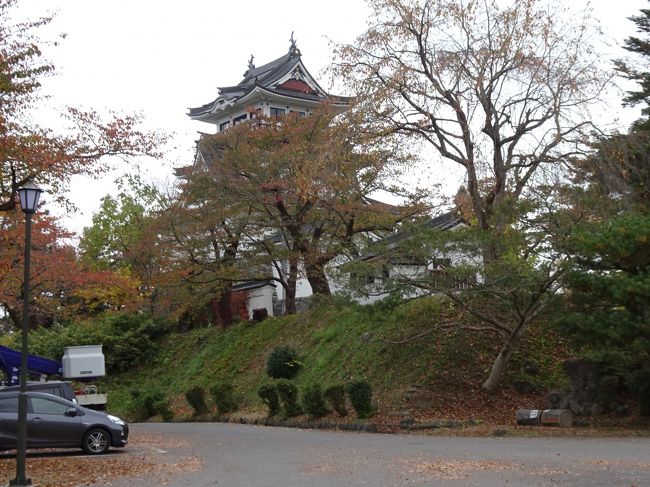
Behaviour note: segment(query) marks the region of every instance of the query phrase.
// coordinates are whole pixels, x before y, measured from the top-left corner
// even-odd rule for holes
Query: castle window
[[[237,125],[240,123],[241,123],[246,120],[247,116],[245,113],[244,115],[242,115],[233,119],[233,126]]]
[[[228,128],[229,126],[229,121],[228,121],[221,123],[219,126],[219,131],[222,132]]]
[[[270,116],[275,117],[281,116],[285,114],[285,109],[284,109],[272,107],[270,109]]]

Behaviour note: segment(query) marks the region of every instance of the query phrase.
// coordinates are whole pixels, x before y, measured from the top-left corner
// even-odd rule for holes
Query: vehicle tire
[[[97,455],[106,453],[110,447],[110,435],[105,429],[99,428],[92,428],[86,432],[83,438],[82,448],[87,454]]]

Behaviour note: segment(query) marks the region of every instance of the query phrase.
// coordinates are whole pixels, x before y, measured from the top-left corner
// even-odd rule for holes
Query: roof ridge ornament
[[[254,59],[254,55],[252,53],[251,56],[248,62],[247,68],[248,68],[243,75],[245,77],[254,69],[255,69]]]
[[[300,56],[301,54],[300,50],[297,48],[296,41],[294,38],[294,31],[292,31],[290,39],[290,47],[289,52],[290,56]]]

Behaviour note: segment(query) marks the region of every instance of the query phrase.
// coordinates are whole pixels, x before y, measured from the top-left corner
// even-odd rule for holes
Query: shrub
[[[197,386],[185,392],[185,397],[187,401],[194,410],[194,414],[197,415],[205,414],[209,411],[205,399],[205,390],[201,387]]]
[[[262,400],[268,408],[268,416],[270,417],[278,415],[280,412],[280,405],[278,391],[275,385],[269,384],[261,386],[258,390],[258,395]]]
[[[285,345],[279,345],[272,350],[267,360],[266,369],[267,375],[273,378],[282,379],[290,379],[296,376],[302,364],[297,360],[298,356],[297,353],[292,347]]]
[[[372,399],[372,390],[370,384],[364,380],[357,380],[351,382],[346,385],[346,388],[350,398],[351,403],[356,413],[358,418],[367,418],[373,414]]]
[[[306,387],[303,393],[303,403],[305,410],[311,418],[317,418],[325,415],[328,411],[324,399],[322,389],[320,384],[315,383],[307,386]]]
[[[159,391],[152,391],[142,392],[134,389],[131,393],[131,405],[129,414],[136,420],[145,421],[159,413],[164,421],[170,421],[173,417],[173,412],[169,409],[168,402],[164,394]]]
[[[650,370],[642,370],[638,370],[629,375],[626,382],[630,391],[639,404],[640,406],[640,416],[650,416]]]
[[[169,407],[169,401],[165,398],[159,401],[158,401],[153,405],[164,422],[171,422],[174,416],[173,411]]]
[[[303,413],[302,409],[298,403],[298,391],[296,386],[288,380],[282,380],[277,383],[277,390],[284,412],[284,417],[287,418],[297,416]]]
[[[50,328],[41,328],[30,332],[30,352],[53,359],[60,360],[65,346],[102,344],[106,369],[109,374],[117,373],[131,370],[137,366],[145,363],[155,356],[157,349],[154,345],[154,340],[167,333],[171,328],[171,324],[167,321],[155,319],[139,313],[117,313],[99,317],[95,319],[73,323],[63,326],[57,326]],[[19,346],[19,337],[14,340],[13,345]]]
[[[129,403],[128,412],[128,420],[142,420],[149,419],[144,417],[145,416],[142,395],[140,390],[131,390],[130,392],[131,398]]]
[[[156,415],[162,402],[165,400],[164,394],[161,392],[151,392],[145,393],[142,397],[142,411],[146,420],[153,416]]]
[[[238,406],[234,398],[234,388],[232,384],[225,382],[220,382],[210,388],[210,393],[219,413],[224,414],[236,410]]]
[[[335,385],[327,388],[324,392],[324,397],[329,403],[332,408],[338,415],[342,417],[347,416],[348,412],[345,403],[345,389],[343,385]]]

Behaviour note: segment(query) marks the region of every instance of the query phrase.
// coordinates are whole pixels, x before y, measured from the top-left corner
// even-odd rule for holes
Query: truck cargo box
[[[100,377],[105,375],[105,363],[104,356],[102,352],[102,345],[89,345],[85,346],[77,346],[65,347],[62,361],[64,378],[83,378]]]

